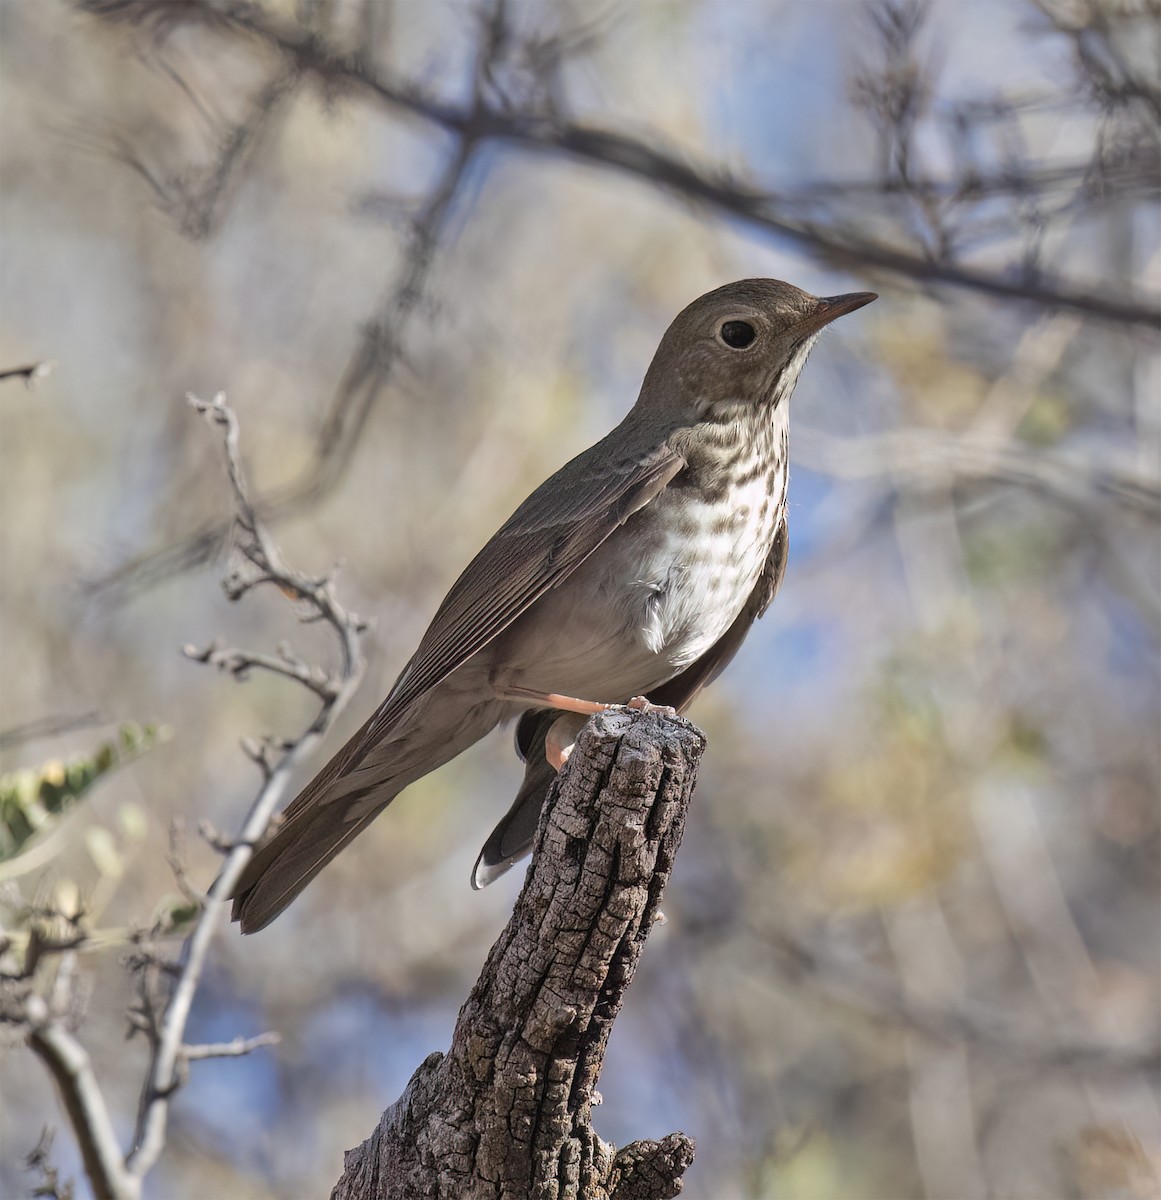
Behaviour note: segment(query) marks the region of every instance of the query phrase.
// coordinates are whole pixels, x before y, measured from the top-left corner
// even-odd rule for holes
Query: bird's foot
[[[577,737],[591,714],[587,712],[573,712],[565,713],[551,725],[545,739],[545,753],[548,761],[558,773],[571,755]],[[676,710],[670,706],[656,705],[639,695],[623,705],[603,705],[600,711],[608,711],[620,709],[642,712],[655,711],[667,716],[677,716]]]
[[[614,710],[629,710],[641,712],[655,711],[667,716],[677,716],[676,709],[665,705],[654,705],[644,696],[636,696],[623,704],[597,702],[515,686],[494,689],[499,698],[533,703],[548,708],[562,710],[563,715],[552,724],[545,738],[545,751],[547,759],[558,773],[571,753],[580,730],[591,715]]]
[[[558,773],[567,761],[573,750],[577,736],[588,719],[588,714],[565,713],[551,725],[545,738],[545,752],[547,760]]]

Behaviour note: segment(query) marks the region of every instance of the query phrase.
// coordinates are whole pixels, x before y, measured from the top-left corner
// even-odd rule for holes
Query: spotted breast
[[[725,405],[696,426],[696,437],[683,448],[687,465],[658,498],[626,521],[624,537],[611,538],[573,575],[568,592],[549,593],[499,640],[497,657],[506,664],[496,683],[616,703],[646,692],[676,675],[711,647],[731,625],[755,587],[786,507],[788,404]],[[562,640],[558,630],[568,627],[569,637]]]

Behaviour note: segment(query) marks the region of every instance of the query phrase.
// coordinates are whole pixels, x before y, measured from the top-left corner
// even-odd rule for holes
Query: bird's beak
[[[814,333],[838,318],[865,306],[878,298],[877,293],[865,292],[858,292],[829,297],[817,298],[817,308],[802,320],[795,332],[798,336]]]

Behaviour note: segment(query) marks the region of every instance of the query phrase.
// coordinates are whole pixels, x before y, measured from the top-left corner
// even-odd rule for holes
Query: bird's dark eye
[[[746,321],[726,321],[718,332],[723,343],[734,349],[743,349],[747,347],[754,341],[756,334],[754,327]]]

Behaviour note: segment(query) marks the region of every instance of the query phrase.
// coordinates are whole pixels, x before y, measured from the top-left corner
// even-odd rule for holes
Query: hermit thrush
[[[551,772],[544,741],[562,712],[587,712],[640,697],[682,709],[723,669],[778,588],[785,562],[789,400],[808,354],[824,325],[876,299],[872,292],[817,298],[781,281],[754,279],[729,284],[700,297],[678,315],[661,340],[634,407],[610,434],[565,465],[528,497],[471,562],[444,599],[411,659],[375,712],[286,809],[273,834],[257,848],[236,889],[233,914],[247,933],[263,928],[409,784],[448,761],[504,721],[518,716],[517,743],[527,761],[525,781],[512,807],[482,850],[472,878],[476,887],[486,884],[529,849]]]

